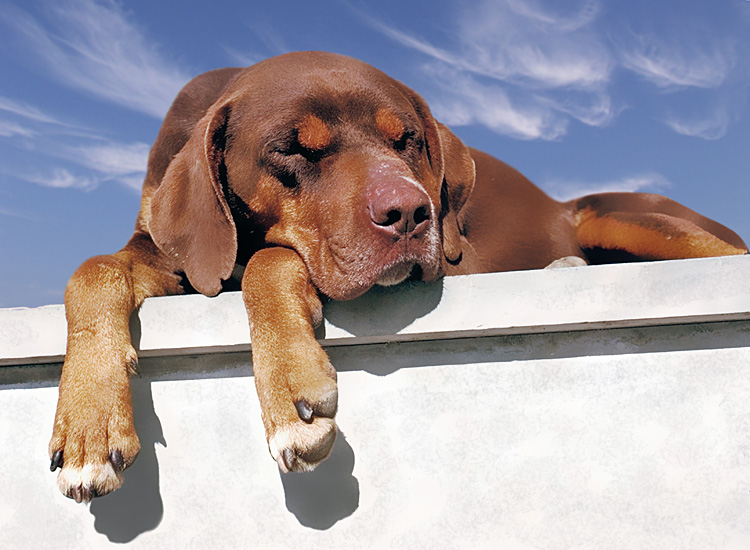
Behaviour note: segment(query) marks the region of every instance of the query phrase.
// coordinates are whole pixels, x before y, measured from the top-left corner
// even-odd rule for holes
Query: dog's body
[[[135,233],[121,252],[88,260],[73,275],[66,291],[68,346],[50,451],[53,469],[62,468],[57,481],[62,492],[80,502],[110,492],[121,484],[120,472],[134,461],[140,447],[133,426],[128,375],[137,363],[128,328],[130,314],[148,297],[195,290],[211,296],[229,285],[236,264],[245,266],[241,286],[251,325],[255,379],[271,454],[283,471],[311,469],[328,455],[336,435],[337,376],[312,331],[321,316],[321,296],[339,300],[356,297],[376,284],[392,285],[409,278],[431,281],[445,275],[541,268],[562,257],[573,257],[587,263],[618,260],[683,258],[748,253],[744,242],[730,230],[664,197],[642,194],[603,193],[564,203],[554,201],[509,166],[483,153],[468,149],[445,127],[434,120],[423,100],[416,93],[362,62],[329,53],[307,52],[283,55],[246,69],[220,69],[197,77],[176,97],[151,151]]]

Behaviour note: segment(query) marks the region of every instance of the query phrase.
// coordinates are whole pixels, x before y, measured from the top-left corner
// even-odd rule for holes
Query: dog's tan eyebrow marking
[[[386,138],[392,141],[397,141],[401,139],[405,131],[404,125],[399,117],[390,110],[385,108],[379,108],[375,115],[375,120],[377,128],[381,131]]]
[[[308,114],[297,127],[298,137],[298,141],[301,146],[312,151],[319,151],[329,146],[332,138],[331,132],[327,125],[321,119],[314,115]]]

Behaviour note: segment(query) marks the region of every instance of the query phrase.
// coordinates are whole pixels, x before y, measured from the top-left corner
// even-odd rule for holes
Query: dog
[[[251,328],[254,375],[270,454],[283,472],[311,470],[329,455],[336,435],[337,374],[315,337],[314,326],[322,320],[321,299],[349,300],[377,285],[394,285],[406,280],[434,281],[441,276],[543,268],[562,259],[565,265],[747,254],[748,248],[736,233],[665,197],[650,194],[604,193],[565,202],[556,202],[509,165],[466,145],[432,116],[426,102],[408,87],[361,61],[325,52],[296,52],[272,58],[245,69],[220,69],[197,76],[181,90],[164,120],[150,153],[134,235],[118,253],[88,259],[74,274],[66,287],[67,349],[49,454],[60,492],[80,502],[109,493],[122,485],[122,471],[134,462],[140,447],[134,427],[129,381],[138,361],[129,334],[129,317],[147,297],[192,292],[212,296],[231,287],[233,273],[241,273],[241,289]]]

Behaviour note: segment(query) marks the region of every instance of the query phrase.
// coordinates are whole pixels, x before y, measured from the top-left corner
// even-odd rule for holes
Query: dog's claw
[[[285,472],[292,471],[294,466],[296,462],[296,456],[294,452],[290,449],[284,449],[280,457],[283,461],[285,468]]]
[[[92,501],[92,499],[99,496],[97,489],[92,485],[84,486],[78,485],[73,488],[70,491],[66,496],[73,499],[78,503],[88,503]]]
[[[116,473],[120,473],[125,469],[125,465],[123,457],[121,452],[116,449],[111,452],[109,456],[109,460],[113,467]]]
[[[313,410],[307,402],[303,399],[295,402],[295,406],[300,418],[306,422],[311,423],[313,415]]]
[[[63,450],[58,450],[53,454],[50,465],[50,471],[54,472],[54,471],[63,466]]]

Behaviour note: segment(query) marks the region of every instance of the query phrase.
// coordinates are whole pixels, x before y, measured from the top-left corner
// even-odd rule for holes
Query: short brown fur
[[[377,70],[352,58],[318,52],[298,52],[273,58],[245,69],[221,69],[200,75],[185,86],[173,103],[151,151],[135,233],[120,252],[86,260],[70,279],[65,296],[68,342],[49,454],[62,493],[80,502],[111,492],[122,483],[121,471],[134,462],[138,452],[128,377],[137,362],[129,331],[130,314],[148,297],[194,291],[212,295],[232,286],[232,273],[245,265],[241,288],[251,328],[255,379],[269,450],[282,471],[313,469],[330,452],[336,433],[337,384],[335,370],[315,338],[314,327],[322,318],[321,297],[350,300],[377,284],[394,284],[411,277],[431,282],[445,275],[542,268],[561,257],[574,256],[589,261],[593,249],[625,250],[637,260],[747,253],[747,247],[733,231],[662,196],[620,193],[593,195],[564,203],[553,200],[507,164],[463,144],[449,129],[434,119],[421,96]]]

